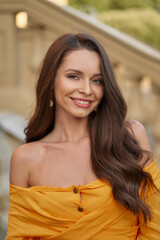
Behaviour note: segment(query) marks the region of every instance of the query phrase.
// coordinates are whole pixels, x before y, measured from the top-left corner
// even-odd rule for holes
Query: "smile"
[[[91,102],[81,100],[73,99],[75,101],[82,104],[89,104]]]
[[[77,105],[81,107],[89,107],[90,106],[92,101],[88,100],[85,100],[72,98],[70,99]]]

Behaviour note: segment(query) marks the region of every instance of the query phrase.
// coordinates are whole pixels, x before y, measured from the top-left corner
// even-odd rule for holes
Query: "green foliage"
[[[89,6],[94,6],[97,10],[98,11],[105,11],[111,9],[119,9],[136,8],[145,8],[147,7],[156,8],[160,7],[160,0],[69,0],[69,5],[76,8],[81,9],[86,5]]]
[[[158,4],[158,1],[160,5],[160,1],[158,0],[112,0],[110,4],[110,9],[119,9],[136,8],[149,8],[147,7],[156,8]]]
[[[99,19],[103,22],[116,28],[123,32],[127,33],[127,34],[132,36],[155,47],[160,49],[160,15],[156,10],[152,9],[136,9],[138,10],[132,9],[129,9],[125,10],[115,10],[107,12],[102,13],[99,15]]]
[[[100,20],[105,23],[114,27],[130,35],[155,47],[160,49],[160,13],[154,9],[160,10],[160,0],[69,0],[70,5],[83,11],[90,14],[94,13],[95,11],[99,12]]]
[[[75,8],[81,9],[85,6],[94,6],[97,10],[98,11],[105,11],[109,9],[110,7],[110,2],[113,0],[69,0],[69,5]]]

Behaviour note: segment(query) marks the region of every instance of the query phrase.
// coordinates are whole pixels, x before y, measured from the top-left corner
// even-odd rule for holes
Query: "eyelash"
[[[103,84],[103,80],[99,79],[93,79],[92,81],[97,84]],[[79,79],[78,76],[77,76],[73,74],[72,74],[68,76],[68,78],[75,79]]]
[[[68,78],[71,78],[76,79],[74,78],[78,79],[78,77],[76,75],[72,74],[73,75],[69,75]]]
[[[92,81],[97,83],[95,84],[103,84],[103,81],[100,79],[95,79]]]

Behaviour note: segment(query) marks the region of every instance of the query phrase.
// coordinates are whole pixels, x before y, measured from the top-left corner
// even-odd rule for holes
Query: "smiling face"
[[[70,52],[63,58],[62,62],[59,67],[56,74],[54,86],[55,98],[56,110],[56,114],[60,114],[61,117],[66,117],[68,113],[74,117],[79,118],[89,117],[88,116],[99,104],[103,96],[103,80],[101,71],[100,60],[100,56],[96,52],[83,49],[80,50],[75,50]]]

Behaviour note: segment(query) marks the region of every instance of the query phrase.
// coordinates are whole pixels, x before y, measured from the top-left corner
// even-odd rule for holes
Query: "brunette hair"
[[[105,50],[99,42],[89,35],[80,33],[76,34],[66,34],[57,39],[50,47],[45,57],[36,88],[36,106],[35,111],[26,128],[25,127],[26,142],[31,142],[39,140],[52,131],[54,127],[55,117],[55,104],[50,108],[50,99],[54,100],[54,90],[53,92],[54,81],[58,67],[59,67],[63,58],[68,52],[81,49],[86,49],[90,51],[94,51],[99,54],[101,61],[101,68],[104,84],[104,95],[98,107],[98,111],[90,113],[88,124],[91,146],[91,150],[92,168],[98,178],[106,180],[112,187],[113,196],[116,201],[121,203],[126,208],[136,215],[143,214],[144,220],[145,222],[152,217],[149,208],[144,200],[144,194],[147,186],[154,186],[154,185],[151,175],[143,170],[139,163],[140,160],[146,151],[142,150],[128,129],[131,128],[130,122],[126,120],[127,107],[115,78],[111,64]]]

